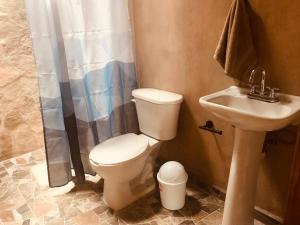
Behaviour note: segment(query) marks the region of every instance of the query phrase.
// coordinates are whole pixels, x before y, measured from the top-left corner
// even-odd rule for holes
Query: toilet
[[[123,208],[142,197],[154,191],[155,187],[155,183],[153,171],[155,161],[161,142],[173,139],[177,133],[177,129],[178,117],[180,109],[180,105],[183,100],[182,95],[157,89],[146,88],[132,90],[133,101],[135,102],[140,130],[142,134],[129,133],[108,139],[93,148],[89,154],[89,158],[91,165],[95,172],[99,174],[104,180],[103,200],[112,210],[118,210]]]

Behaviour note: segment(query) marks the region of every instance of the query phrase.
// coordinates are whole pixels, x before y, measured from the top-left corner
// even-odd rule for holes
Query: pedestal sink
[[[268,103],[261,101],[247,98],[248,90],[234,86],[232,86],[227,89],[199,98],[200,105],[216,116],[226,121],[235,127],[235,136],[232,159],[229,178],[225,203],[222,225],[254,225],[254,212],[257,178],[263,145],[266,131],[270,131],[280,129],[300,119],[300,97],[291,95],[283,94],[278,95],[280,101],[276,103]]]

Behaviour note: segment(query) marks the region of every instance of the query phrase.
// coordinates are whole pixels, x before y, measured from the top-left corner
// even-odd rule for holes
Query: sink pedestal
[[[265,137],[265,132],[248,131],[237,128],[235,130],[235,136],[233,153],[228,184],[223,217],[222,225],[254,225],[254,210],[256,195],[256,189],[258,172],[261,159],[261,153]]]
[[[234,145],[233,154],[225,204],[223,220],[222,225],[254,225],[254,207],[255,203],[257,179],[261,156],[261,152],[265,137],[265,131],[271,131],[280,129],[300,119],[300,97],[281,93],[278,96],[280,101],[276,103],[269,103],[248,98],[249,90],[233,86],[226,89],[204,96],[199,99],[199,103],[206,109],[221,119],[236,127],[236,131]]]

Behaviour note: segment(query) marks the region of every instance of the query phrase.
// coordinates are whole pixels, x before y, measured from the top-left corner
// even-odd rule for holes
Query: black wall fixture
[[[221,130],[215,129],[213,122],[211,120],[207,120],[205,125],[200,125],[199,128],[207,131],[221,135],[222,135],[223,131]]]

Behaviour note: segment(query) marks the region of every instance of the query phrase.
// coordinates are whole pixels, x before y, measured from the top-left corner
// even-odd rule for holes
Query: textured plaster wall
[[[24,0],[0,0],[0,159],[3,159],[39,148],[43,145],[43,140],[41,118],[39,108],[37,82],[35,65],[32,53],[31,44],[28,27],[26,19]]]
[[[232,126],[217,118],[200,107],[198,102],[199,97],[225,88],[236,83],[232,79],[226,76],[220,66],[212,59],[232,0],[150,0],[132,0],[132,13],[135,32],[136,57],[140,86],[163,89],[183,94],[185,99],[180,112],[178,135],[175,140],[162,144],[161,156],[168,160],[177,160],[183,163],[187,170],[200,178],[203,182],[226,189],[231,162],[234,134]],[[300,39],[300,1],[264,0],[249,1],[253,8],[253,14],[251,20],[254,30],[255,41],[262,64],[267,70],[268,83],[280,88],[285,92],[300,95]],[[295,129],[287,129],[271,135],[274,140],[280,142],[267,145],[268,153],[262,160],[257,188],[257,205],[262,208],[282,218],[285,212],[290,168],[294,146]],[[204,124],[206,120],[213,120],[217,128],[224,130],[222,137],[198,129],[199,124]]]

